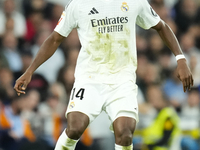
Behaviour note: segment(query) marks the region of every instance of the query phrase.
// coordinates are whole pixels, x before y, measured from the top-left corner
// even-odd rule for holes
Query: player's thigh
[[[77,81],[74,85],[72,89],[69,104],[66,113],[67,120],[71,113],[78,112],[87,116],[88,116],[89,120],[89,123],[93,121],[96,117],[97,116],[101,113],[102,109],[103,102],[99,93],[99,86],[101,86],[101,85],[93,83],[77,83]],[[71,118],[70,121],[71,123],[71,120],[74,118]],[[85,118],[84,116],[83,118]]]
[[[137,93],[137,86],[131,81],[129,81],[123,84],[118,87],[114,91],[110,93],[108,102],[105,108],[106,112],[109,116],[110,120],[111,118],[112,123],[117,119],[120,117],[128,117],[133,119],[137,121],[135,122],[138,122],[138,112]]]

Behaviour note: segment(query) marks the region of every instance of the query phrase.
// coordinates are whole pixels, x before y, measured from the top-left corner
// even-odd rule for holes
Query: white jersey
[[[147,1],[148,0],[72,0],[66,7],[55,29],[60,35],[67,37],[73,28],[77,28],[78,34],[82,47],[79,54],[76,68],[75,72],[75,76],[76,80],[88,80],[100,82],[102,83],[113,84],[126,81],[131,80],[135,82],[136,77],[135,73],[137,66],[136,43],[135,31],[136,29],[135,24],[136,24],[145,29],[148,29],[156,25],[160,21],[160,17],[156,14]]]

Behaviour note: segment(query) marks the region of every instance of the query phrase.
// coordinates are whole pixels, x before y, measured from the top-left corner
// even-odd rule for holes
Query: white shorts
[[[87,83],[75,82],[72,90],[71,93],[69,104],[66,113],[66,117],[69,112],[72,112],[77,111],[85,114],[89,117],[90,121],[90,123],[103,111],[105,111],[108,115],[112,123],[119,117],[126,116],[124,117],[129,117],[134,118],[138,123],[138,113],[137,92],[137,85],[131,81],[127,81],[127,82],[119,85],[109,84],[93,83],[89,82]]]

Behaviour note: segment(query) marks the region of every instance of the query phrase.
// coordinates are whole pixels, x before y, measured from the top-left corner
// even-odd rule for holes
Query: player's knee
[[[121,137],[121,145],[126,146],[128,146],[132,144],[132,136],[129,132],[129,134],[123,134]]]
[[[133,136],[132,132],[128,129],[124,130],[122,130],[124,131],[120,133],[116,138],[116,143],[123,146],[128,146],[132,144],[132,140]]]
[[[68,128],[67,130],[67,134],[70,139],[78,140],[81,136],[83,132],[82,128]]]

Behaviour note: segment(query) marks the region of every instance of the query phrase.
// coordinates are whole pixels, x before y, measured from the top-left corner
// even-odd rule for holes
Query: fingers
[[[192,86],[190,82],[190,78],[187,78],[187,86],[188,90],[191,90],[191,86]]]
[[[22,82],[19,82],[17,81],[14,87],[15,91],[16,91],[18,96],[20,96],[20,94],[25,94],[25,91],[23,90],[25,90],[27,85],[23,86],[25,85],[23,83],[25,82],[20,81]]]
[[[191,90],[191,88],[193,85],[193,77],[194,76],[190,75],[187,80],[188,84],[188,90]]]
[[[193,79],[192,75],[189,76],[181,80],[183,85],[183,89],[185,93],[187,90],[191,90],[191,88],[193,85]]]
[[[183,87],[183,91],[186,92],[187,86],[185,85],[187,85],[185,80],[182,81]]]
[[[194,83],[193,76],[191,76],[190,81],[190,82],[193,87]]]
[[[22,87],[22,90],[25,90],[27,86],[27,83],[25,81]]]

